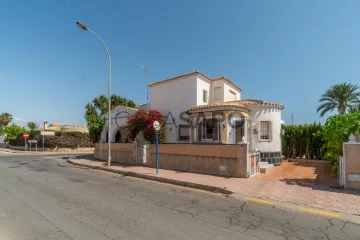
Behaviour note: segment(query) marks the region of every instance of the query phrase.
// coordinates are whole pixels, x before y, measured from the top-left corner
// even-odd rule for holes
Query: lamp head
[[[82,29],[84,30],[88,30],[88,28],[84,23],[80,22],[76,22],[77,26]]]

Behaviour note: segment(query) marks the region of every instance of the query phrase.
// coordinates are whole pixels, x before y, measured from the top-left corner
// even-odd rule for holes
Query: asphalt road
[[[305,213],[287,211],[256,203],[245,202],[220,195],[173,186],[75,166],[67,163],[65,156],[27,156],[0,152],[0,240],[14,239],[18,240],[47,239],[150,239],[265,239],[360,239],[360,225]]]

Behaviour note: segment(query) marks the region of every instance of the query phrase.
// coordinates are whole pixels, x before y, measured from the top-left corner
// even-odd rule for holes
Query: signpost
[[[44,153],[45,139],[45,135],[50,136],[54,136],[55,134],[55,132],[53,131],[41,131],[42,139],[42,150]]]
[[[25,141],[24,148],[25,152],[27,148],[27,139],[29,138],[30,134],[26,133],[23,133],[22,135]]]
[[[39,141],[35,140],[28,140],[28,142],[30,146],[30,150],[31,152],[31,147],[32,143],[34,143],[36,147],[36,153],[37,151],[37,142]]]
[[[155,128],[156,140],[156,175],[158,175],[159,164],[158,155],[158,132],[160,129],[160,123],[158,121],[154,121],[153,124],[154,130]]]

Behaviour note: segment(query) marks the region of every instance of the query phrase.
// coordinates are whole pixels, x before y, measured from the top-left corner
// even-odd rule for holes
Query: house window
[[[236,93],[234,91],[230,90],[229,89],[230,95],[230,100],[236,100]]]
[[[221,100],[221,87],[215,87],[214,90],[214,101]]]
[[[203,91],[203,102],[206,103],[207,103],[208,95],[208,91],[204,90]]]
[[[178,130],[178,140],[187,140],[187,142],[190,138],[189,132],[189,128],[188,125],[179,125]]]
[[[271,141],[272,139],[272,125],[271,121],[260,121],[260,140],[264,140]]]
[[[221,140],[221,130],[220,123],[221,125],[220,119],[216,118],[211,118],[207,119],[203,119],[205,120],[199,124],[198,129],[198,141],[203,141],[220,142]]]

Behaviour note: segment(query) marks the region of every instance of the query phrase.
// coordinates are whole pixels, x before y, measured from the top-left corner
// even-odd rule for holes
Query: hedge
[[[54,147],[62,148],[68,148],[89,147],[93,147],[94,145],[90,138],[89,133],[74,132],[70,132],[56,131],[54,136],[45,136],[45,148],[56,148]],[[30,135],[29,139],[38,140],[37,146],[42,147],[42,137],[39,131],[30,131]],[[19,135],[16,140],[9,140],[9,144],[13,146],[24,146],[24,140],[22,136],[23,135]]]

